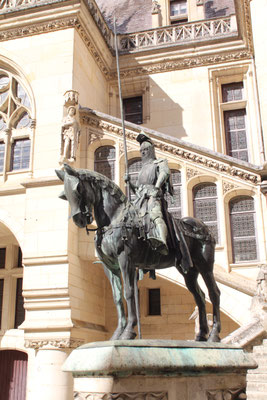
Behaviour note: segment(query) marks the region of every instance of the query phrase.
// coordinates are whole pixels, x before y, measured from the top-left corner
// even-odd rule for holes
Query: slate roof
[[[114,31],[114,14],[116,11],[117,29],[117,33],[125,33],[136,32],[153,28],[152,27],[152,0],[95,0],[98,6],[110,28]],[[234,0],[205,0],[204,5],[205,19],[211,18],[222,17],[235,13],[235,9]]]

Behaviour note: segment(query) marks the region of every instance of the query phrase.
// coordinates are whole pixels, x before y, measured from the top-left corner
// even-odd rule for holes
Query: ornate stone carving
[[[194,177],[198,175],[201,175],[200,171],[195,169],[189,168],[187,168],[186,171],[186,177],[187,181]]]
[[[234,190],[232,189],[237,189],[238,187],[238,186],[234,184],[227,181],[223,181],[223,194],[225,194],[229,191]]]
[[[101,71],[107,78],[111,78],[111,76],[110,71],[105,62],[103,58],[95,47],[94,42],[89,36],[85,29],[82,25],[81,21],[78,20],[76,26],[75,24],[76,29],[80,35],[86,46],[90,52],[97,63]]]
[[[88,146],[94,142],[95,141],[100,139],[100,135],[97,134],[92,132],[89,132],[88,135],[88,142],[87,140]]]
[[[167,27],[162,27],[147,31],[130,34],[120,35],[120,50],[128,52],[133,50],[138,51],[153,47],[155,48],[159,46],[172,46],[181,43],[195,42],[199,40],[207,40],[212,39],[215,37],[221,38],[237,36],[237,28],[232,23],[231,17],[223,17],[219,19],[211,19],[184,24],[179,24],[179,26]],[[155,0],[153,2],[152,14],[158,13],[158,2]]]
[[[241,51],[235,51],[227,53],[197,57],[193,57],[187,58],[171,61],[165,61],[151,65],[144,66],[133,69],[121,71],[121,78],[128,78],[140,75],[144,75],[170,71],[175,70],[179,70],[196,67],[203,66],[213,65],[218,63],[229,62],[246,59],[250,59],[253,56],[251,52],[247,50],[243,50]],[[110,77],[114,80],[116,79],[116,74],[117,73],[113,72]]]
[[[160,6],[157,0],[152,0],[152,15],[155,14],[159,14],[160,12]]]
[[[78,105],[78,101],[79,93],[77,91],[73,90],[69,90],[64,93],[65,102],[65,106],[68,107],[72,105],[74,106]]]
[[[25,339],[25,340],[24,344],[26,348],[33,348],[37,350],[39,349],[46,348],[53,348],[57,349],[64,348],[76,348],[84,344],[84,340],[80,339],[40,339],[36,338],[38,339]]]
[[[168,393],[166,392],[144,392],[122,393],[90,393],[78,392],[74,392],[74,399],[77,400],[167,400],[168,398]]]
[[[73,162],[76,158],[76,154],[78,147],[80,135],[80,126],[78,120],[76,116],[77,111],[75,106],[72,105],[68,107],[66,117],[64,117],[62,122],[61,143],[61,154],[60,163],[67,161]]]
[[[247,398],[245,392],[245,388],[238,388],[236,389],[219,389],[215,390],[207,391],[207,400],[244,400]]]
[[[75,27],[78,21],[78,18],[74,17],[68,18],[60,19],[43,23],[36,24],[15,28],[7,29],[0,32],[0,41],[4,41],[21,37],[53,31],[58,30],[65,29],[69,27]]]
[[[256,184],[261,180],[258,176],[252,173],[241,170],[236,167],[231,167],[225,163],[213,160],[204,156],[199,155],[187,150],[185,150],[174,145],[164,143],[155,141],[154,144],[157,149],[164,151],[173,155],[176,155],[183,159],[191,161],[199,165],[227,174],[231,176],[235,176],[251,183]],[[106,121],[102,121],[96,117],[84,114],[81,114],[81,123],[99,129],[112,133],[118,136],[122,137],[123,135],[122,129],[112,123]],[[130,140],[135,141],[138,133],[132,131],[126,130],[126,138]]]

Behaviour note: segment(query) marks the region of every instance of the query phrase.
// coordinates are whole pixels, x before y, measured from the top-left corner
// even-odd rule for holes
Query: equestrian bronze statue
[[[95,245],[98,256],[103,265],[106,274],[111,284],[114,301],[117,310],[118,325],[110,340],[127,339],[132,339],[136,337],[135,328],[138,319],[137,294],[136,280],[138,275],[148,272],[155,278],[155,270],[175,266],[183,276],[187,287],[194,297],[199,311],[199,331],[196,337],[196,341],[220,341],[219,334],[221,329],[219,305],[220,301],[220,292],[215,281],[213,272],[215,241],[205,224],[200,220],[189,217],[178,219],[173,218],[168,212],[165,198],[166,192],[172,194],[172,187],[168,165],[166,160],[156,159],[153,142],[146,134],[140,133],[137,139],[141,146],[142,167],[136,186],[132,184],[128,175],[125,178],[136,195],[132,204],[118,186],[108,178],[94,171],[75,169],[64,163],[64,170],[56,170],[57,175],[64,183],[64,191],[59,197],[69,201],[73,221],[79,228],[86,228],[95,220],[97,227],[95,238]],[[197,281],[200,273],[208,289],[210,300],[213,306],[213,325],[209,334],[206,315],[205,296]],[[127,304],[128,314],[128,319],[124,309],[122,291],[122,279],[124,288],[124,296]]]

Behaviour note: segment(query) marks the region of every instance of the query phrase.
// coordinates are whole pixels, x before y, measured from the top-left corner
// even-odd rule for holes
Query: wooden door
[[[0,353],[0,400],[26,400],[26,390],[27,370],[27,366],[28,358],[27,354],[16,350],[1,350]]]

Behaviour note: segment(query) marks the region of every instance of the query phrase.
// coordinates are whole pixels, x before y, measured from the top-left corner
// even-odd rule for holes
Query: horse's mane
[[[127,198],[118,185],[107,177],[95,171],[83,170],[81,168],[78,172],[81,180],[84,181],[89,181],[94,184],[100,186],[104,189],[105,189],[113,196],[117,198],[122,202],[126,202]]]

